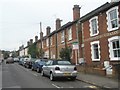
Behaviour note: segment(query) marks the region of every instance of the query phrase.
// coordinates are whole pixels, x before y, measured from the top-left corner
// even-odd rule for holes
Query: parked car
[[[31,59],[26,60],[24,66],[27,68],[31,68],[32,67],[32,63],[37,60],[35,58],[31,58]]]
[[[19,63],[19,65],[23,65],[24,62],[24,58],[20,58]]]
[[[14,62],[19,62],[19,58],[14,58]]]
[[[70,78],[71,80],[75,80],[77,76],[77,69],[75,65],[71,64],[71,62],[66,60],[50,60],[47,62],[46,63],[42,68],[41,74],[42,76],[46,75],[49,76],[50,80],[52,81],[56,79],[57,77],[61,77]]]
[[[14,63],[14,61],[12,57],[10,57],[6,60],[6,64]]]
[[[41,72],[43,65],[45,65],[47,61],[46,59],[38,59],[34,62],[33,62],[32,66],[32,70],[36,70],[38,73]]]

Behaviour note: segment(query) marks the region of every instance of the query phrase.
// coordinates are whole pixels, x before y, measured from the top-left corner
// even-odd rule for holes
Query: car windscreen
[[[57,64],[60,65],[71,65],[71,62],[67,61],[57,61]]]
[[[44,61],[39,61],[38,63],[41,65],[45,65],[46,62]]]

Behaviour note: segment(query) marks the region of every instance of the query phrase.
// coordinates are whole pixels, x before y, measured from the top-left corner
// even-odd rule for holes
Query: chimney
[[[58,17],[56,20],[56,30],[57,30],[61,27],[61,23],[62,19],[61,21]]]
[[[34,44],[33,43],[33,39],[30,39],[30,45]]]
[[[51,28],[48,26],[46,29],[46,34],[49,35],[50,33]]]
[[[29,40],[27,43],[27,46],[31,45],[30,44]]]
[[[80,9],[79,5],[74,5],[73,10],[73,21],[79,19],[80,17]]]
[[[35,42],[39,41],[38,40],[38,36],[35,36]]]

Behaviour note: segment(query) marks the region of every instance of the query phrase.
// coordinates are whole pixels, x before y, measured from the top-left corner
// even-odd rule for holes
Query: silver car
[[[55,78],[60,77],[70,78],[71,80],[75,80],[77,76],[77,69],[75,65],[72,65],[70,61],[64,60],[48,60],[48,63],[47,61],[46,66],[45,64],[42,68],[41,74],[42,76],[46,75],[49,76],[51,81],[55,80]]]

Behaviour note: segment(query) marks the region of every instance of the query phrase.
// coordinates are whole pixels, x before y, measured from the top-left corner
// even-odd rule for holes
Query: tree
[[[70,62],[70,60],[72,49],[67,47],[66,48],[62,48],[60,51],[60,55],[59,55],[61,59],[69,60]]]
[[[28,50],[28,54],[30,54],[32,58],[43,58],[44,56],[44,51],[41,49],[37,48],[36,44],[33,44],[29,46]]]
[[[7,59],[9,57],[10,51],[3,51],[5,50],[2,51],[4,59]]]
[[[36,58],[37,53],[37,49],[36,44],[33,44],[29,46],[28,50],[28,54],[30,54],[32,58]]]
[[[43,49],[39,48],[41,49],[37,49],[37,57],[39,58],[43,58],[44,57],[44,53]]]

